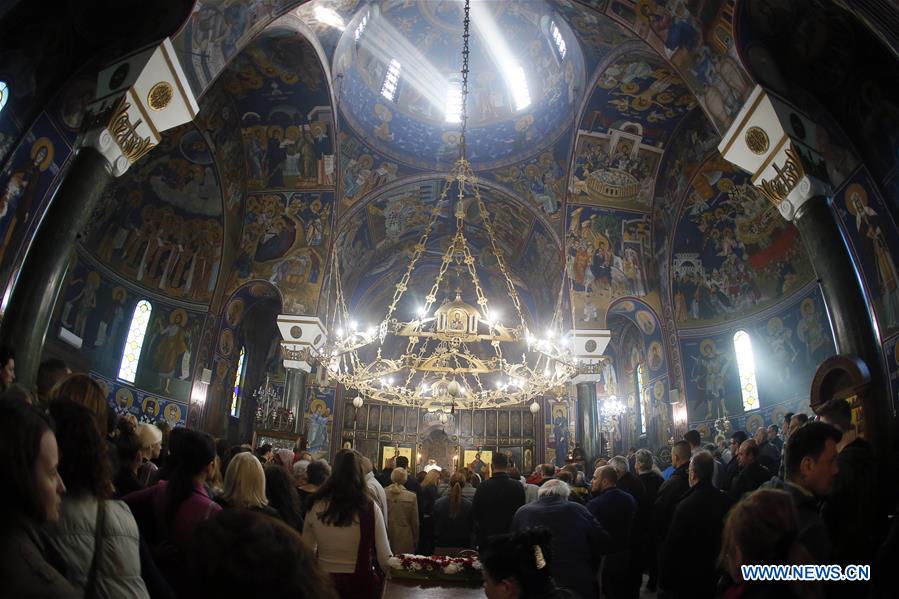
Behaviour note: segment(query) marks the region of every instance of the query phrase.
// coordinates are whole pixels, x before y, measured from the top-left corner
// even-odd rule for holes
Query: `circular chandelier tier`
[[[463,27],[460,155],[448,176],[400,280],[395,285],[394,292],[380,325],[362,328],[349,316],[341,281],[338,252],[333,252],[332,272],[335,300],[326,341],[311,357],[345,388],[357,390],[360,397],[399,405],[441,409],[489,408],[524,404],[542,396],[564,393],[564,387],[577,373],[576,360],[572,357],[568,340],[561,332],[562,288],[547,333],[539,338],[531,333],[523,315],[520,299],[495,235],[492,219],[481,196],[477,178],[465,155],[465,135],[467,115],[470,3],[466,0]],[[406,321],[396,318],[397,307],[410,285],[414,271],[425,253],[439,217],[445,212],[454,191],[455,234],[441,256],[440,266],[416,318]],[[503,280],[507,298],[514,308],[516,323],[508,326],[499,322],[499,311],[492,310],[480,280],[465,228],[467,208],[475,205]],[[454,299],[447,295],[447,276],[452,266],[461,280],[466,273],[471,290],[454,289]],[[473,298],[474,305],[464,300],[463,295]]]

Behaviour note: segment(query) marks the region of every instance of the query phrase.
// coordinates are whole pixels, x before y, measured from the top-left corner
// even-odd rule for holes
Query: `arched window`
[[[0,81],[0,111],[1,113],[7,103],[9,95],[9,89],[8,84],[4,81]]]
[[[118,378],[129,383],[134,383],[137,369],[147,328],[152,312],[152,306],[149,301],[142,300],[135,306],[128,334],[119,369]]]
[[[745,330],[739,330],[733,335],[733,340],[740,378],[743,408],[745,412],[760,408],[758,394],[754,359],[750,335]]]
[[[644,366],[641,362],[636,369],[636,402],[640,415],[640,426],[641,434],[647,433],[646,407],[643,401],[645,392],[644,387],[644,377],[645,375]]]
[[[240,417],[240,394],[245,372],[245,348],[242,347],[239,356],[232,393],[231,416],[236,417]]]

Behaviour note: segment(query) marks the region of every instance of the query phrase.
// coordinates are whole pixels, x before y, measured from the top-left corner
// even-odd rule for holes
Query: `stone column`
[[[882,357],[878,334],[872,319],[870,305],[863,289],[847,243],[831,205],[831,190],[824,162],[815,145],[814,133],[818,127],[794,106],[757,86],[718,147],[725,159],[752,174],[752,182],[778,209],[783,218],[792,221],[799,231],[822,290],[838,353],[857,355],[870,369],[873,392],[868,394],[864,406],[868,437],[882,456],[887,449],[888,424],[892,411],[887,383],[889,379]]]
[[[287,408],[292,410],[296,418],[294,432],[298,435],[305,435],[305,421],[303,416],[305,409],[305,387],[307,372],[296,368],[288,368],[285,385],[284,403]]]
[[[577,382],[577,398],[578,406],[577,415],[576,438],[584,454],[587,469],[600,454],[600,435],[598,417],[598,403],[596,393],[596,381]]]
[[[84,131],[77,141],[75,157],[44,215],[27,252],[0,327],[0,342],[16,349],[17,378],[29,386],[34,383],[54,305],[67,273],[70,255],[91,214],[109,183],[126,172],[130,166],[158,144],[161,132],[190,121],[196,115],[198,108],[170,41],[166,38],[163,42],[131,54],[98,74],[97,99],[89,107],[84,119]]]

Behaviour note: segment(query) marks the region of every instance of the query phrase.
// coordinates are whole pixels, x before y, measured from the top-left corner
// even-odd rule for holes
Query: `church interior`
[[[648,453],[658,470],[681,467],[677,444],[694,433],[724,469],[739,454],[731,439],[776,439],[782,479],[792,415],[833,424],[833,402],[849,406],[844,436],[864,444],[879,472],[865,491],[881,509],[862,563],[875,563],[881,543],[896,555],[896,485],[899,385],[899,10],[894,3],[855,0],[176,0],[101,2],[7,3],[0,10],[0,354],[4,395],[17,391],[46,411],[52,385],[41,381],[51,366],[87,375],[101,388],[109,418],[168,431],[181,428],[208,433],[224,447],[295,451],[295,459],[339,464],[349,449],[379,476],[405,461],[410,476],[431,469],[476,471],[479,480],[510,467],[534,484],[545,465],[587,482],[613,457]],[[637,597],[602,575],[603,597]],[[659,597],[697,596],[670,588]]]

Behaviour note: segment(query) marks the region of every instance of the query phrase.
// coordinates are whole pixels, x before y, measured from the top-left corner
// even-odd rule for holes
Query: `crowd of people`
[[[647,448],[596,460],[592,473],[572,463],[560,469],[543,463],[525,478],[503,453],[495,453],[484,477],[469,467],[452,472],[432,465],[417,472],[402,455],[378,468],[354,449],[342,449],[329,464],[301,450],[235,445],[190,428],[161,429],[111,411],[101,387],[86,374],[72,374],[62,365],[52,386],[42,382],[43,397],[15,387],[0,370],[0,475],[5,483],[0,498],[5,517],[0,525],[0,597],[225,597],[270,596],[380,598],[391,556],[401,553],[457,555],[478,551],[487,597],[564,597],[630,599],[655,590],[660,598],[851,597],[896,596],[889,567],[899,561],[899,532],[879,499],[880,475],[871,446],[855,434],[848,402],[835,399],[819,409],[815,421],[796,414],[782,427],[734,432],[727,443],[703,445],[699,432],[691,430],[671,448],[671,464],[664,470]],[[819,583],[745,581],[740,566],[753,564],[871,564],[873,581]]]

